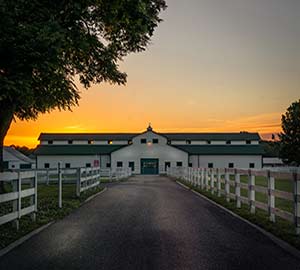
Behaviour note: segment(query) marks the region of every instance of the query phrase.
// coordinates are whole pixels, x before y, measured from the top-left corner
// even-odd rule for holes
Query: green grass
[[[38,185],[38,210],[36,222],[32,222],[29,216],[25,216],[21,218],[19,232],[14,228],[11,223],[7,223],[1,226],[0,227],[0,249],[6,246],[37,228],[50,222],[63,218],[77,208],[91,195],[97,193],[103,189],[101,186],[87,191],[78,198],[76,196],[76,184],[67,184],[63,185],[62,201],[63,207],[62,209],[58,208],[58,186],[57,185]],[[7,202],[9,203],[0,204],[0,211],[1,215],[12,211],[12,202]],[[26,206],[29,202],[29,198],[24,198],[22,201],[22,207]],[[8,193],[11,189],[10,186],[6,186],[6,190]],[[28,187],[28,185],[22,185],[22,190]]]
[[[229,202],[227,202],[224,196],[218,197],[216,195],[212,195],[210,191],[206,191],[194,186],[189,183],[185,181],[176,179],[184,184],[190,188],[196,191],[230,210],[235,213],[246,219],[270,232],[280,238],[286,241],[300,250],[300,236],[295,235],[295,228],[293,224],[281,218],[276,216],[276,223],[270,222],[269,219],[268,214],[266,211],[256,208],[256,214],[251,214],[249,210],[249,206],[243,203],[241,208],[236,208],[236,202],[232,200]],[[275,182],[275,187],[282,190],[287,191],[292,191],[292,186],[284,180],[279,180],[277,184]],[[291,203],[289,201],[276,198],[277,207],[284,208],[288,211],[290,208]],[[266,198],[264,194],[256,192],[256,198],[260,200],[265,202]],[[265,180],[257,177],[256,184],[264,186],[266,184]],[[241,190],[241,195],[247,197],[247,192],[245,193],[246,190]],[[242,183],[242,177],[241,180]]]

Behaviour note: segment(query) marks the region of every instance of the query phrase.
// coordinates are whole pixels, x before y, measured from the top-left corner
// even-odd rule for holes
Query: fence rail
[[[77,193],[77,196],[80,196],[80,192],[81,193],[89,189],[96,187],[100,184],[100,167],[95,167],[91,168],[79,168],[78,171]]]
[[[0,225],[13,221],[17,229],[19,228],[19,220],[22,216],[30,214],[33,221],[35,221],[36,217],[37,207],[37,176],[35,171],[20,171],[18,172],[6,172],[0,174],[0,181],[11,181],[12,185],[12,191],[8,193],[0,194],[0,205],[4,203],[12,203],[12,207],[5,207],[5,214],[0,216]],[[22,208],[22,199],[30,196],[29,204]],[[23,180],[30,184],[30,188],[22,190],[22,184]]]
[[[13,221],[17,229],[19,228],[19,219],[25,215],[31,214],[32,220],[35,220],[37,209],[37,183],[41,183],[48,184],[53,183],[58,184],[59,188],[58,195],[58,206],[62,208],[62,195],[63,183],[72,183],[76,184],[76,195],[79,197],[81,193],[96,187],[100,184],[102,178],[108,177],[112,180],[119,180],[130,177],[132,174],[131,168],[120,168],[115,171],[110,170],[104,170],[99,167],[81,168],[60,168],[59,165],[57,169],[53,169],[16,170],[12,172],[4,172],[0,173],[0,181],[11,183],[12,191],[8,193],[0,194],[0,225]],[[22,206],[22,199],[26,198],[30,196],[30,203]],[[22,185],[30,187],[22,191]]]
[[[219,197],[224,196],[228,202],[231,200],[235,201],[237,209],[241,207],[241,203],[248,204],[250,208],[250,212],[254,214],[257,207],[258,208],[267,211],[269,216],[269,221],[276,222],[276,216],[295,223],[296,234],[300,235],[300,174],[280,171],[256,170],[232,169],[226,169],[220,168],[216,169],[208,168],[176,168],[168,168],[167,173],[168,176],[184,180],[197,187],[203,190],[209,191]],[[275,189],[275,179],[287,181],[291,183],[293,187],[291,192]],[[277,198],[292,202],[293,208],[291,212],[276,207],[276,198]],[[266,179],[266,186],[256,185],[256,177],[262,177]],[[266,203],[256,199],[256,193],[263,194],[267,197]],[[241,182],[241,178],[246,179],[246,183]],[[240,192],[246,190],[246,195]]]

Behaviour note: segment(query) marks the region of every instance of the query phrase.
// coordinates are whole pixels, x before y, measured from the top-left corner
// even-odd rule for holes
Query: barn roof
[[[37,155],[91,155],[108,154],[121,148],[125,146],[123,145],[39,145],[35,151],[36,156]]]
[[[263,148],[259,145],[173,145],[173,146],[186,152],[192,155],[244,155],[262,155],[264,152]]]
[[[157,133],[157,134],[165,137],[170,140],[197,140],[206,141],[208,140],[213,141],[225,141],[229,140],[233,141],[248,140],[260,140],[260,137],[258,133],[239,132],[241,133]],[[41,133],[38,139],[41,140],[98,140],[102,141],[111,140],[130,140],[136,136],[137,136],[143,133]]]

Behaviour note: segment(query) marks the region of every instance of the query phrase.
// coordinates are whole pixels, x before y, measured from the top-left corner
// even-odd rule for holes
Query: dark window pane
[[[122,161],[118,161],[117,163],[117,167],[123,167],[123,162]]]
[[[176,162],[177,167],[182,167],[182,162]]]

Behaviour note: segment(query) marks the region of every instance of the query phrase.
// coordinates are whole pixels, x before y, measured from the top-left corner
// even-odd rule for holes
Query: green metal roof
[[[264,151],[261,145],[173,145],[173,146],[186,152],[190,154],[191,155],[195,154],[200,155],[261,155],[265,152]]]
[[[108,154],[121,148],[125,146],[123,145],[39,145],[35,151],[36,156],[37,155],[91,155],[104,154]]]
[[[157,134],[165,137],[171,140],[199,140],[204,141],[208,140],[215,141],[225,141],[229,140],[233,141],[254,140],[260,140],[260,137],[258,133],[238,132],[240,133],[156,133],[155,131],[151,131]],[[108,140],[130,140],[136,136],[143,134],[144,133],[41,133],[38,139],[41,140],[99,140],[103,141]]]

